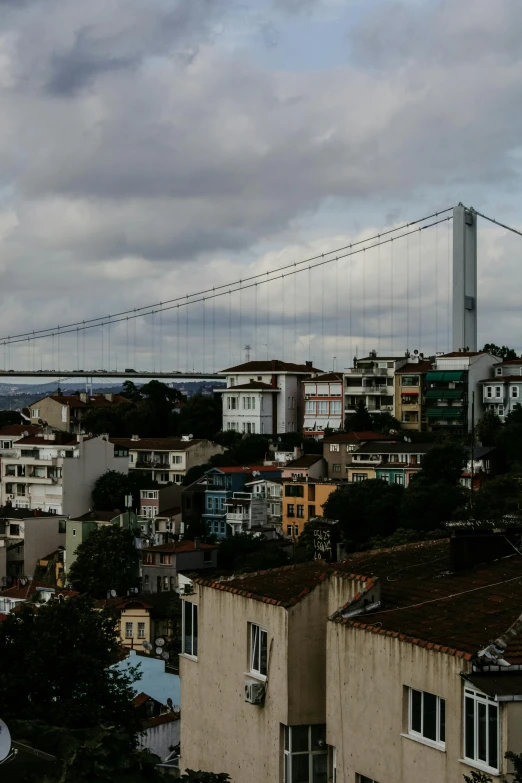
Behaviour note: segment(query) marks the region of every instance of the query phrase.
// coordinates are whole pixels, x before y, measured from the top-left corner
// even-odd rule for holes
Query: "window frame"
[[[445,727],[446,701],[443,697],[412,687],[408,687],[408,736],[423,743],[444,751],[446,746],[445,733],[446,735]],[[425,695],[436,698],[436,713],[435,717],[436,739],[424,735],[424,699]],[[420,711],[421,730],[418,731],[413,728],[413,693],[421,694]],[[444,705],[441,711],[442,704]]]
[[[132,621],[126,621],[125,624],[125,639],[132,639],[134,636],[134,631],[133,627],[134,625]]]
[[[182,648],[181,655],[193,660],[197,660],[198,656],[198,604],[187,600],[182,600],[183,607],[182,612],[182,640],[181,638]],[[187,614],[190,614],[190,633],[187,633]],[[190,638],[190,645],[187,645],[187,638]],[[190,606],[190,612],[187,611]]]
[[[268,632],[266,628],[256,623],[248,622],[248,629],[249,653],[249,674],[264,681],[267,679],[268,665]],[[263,658],[263,645],[264,647],[264,661]]]
[[[315,778],[314,761],[314,757],[325,757],[326,763],[326,774],[328,780],[329,752],[329,747],[326,742],[326,724],[310,724],[301,726],[283,726],[284,732],[283,755],[284,779],[285,783],[290,783],[293,778],[293,759],[298,757],[308,757],[308,783],[312,783]],[[308,731],[308,741],[306,750],[293,750],[292,733],[292,729],[304,729],[305,727]],[[315,749],[313,745],[312,732],[313,728],[323,729],[325,738],[323,746]]]
[[[145,639],[145,634],[146,626],[145,622],[139,621],[138,620],[137,627],[137,638],[140,639]]]
[[[502,767],[501,742],[501,719],[500,704],[495,698],[483,693],[469,683],[465,683],[463,695],[462,710],[462,729],[463,735],[462,739],[463,755],[462,761],[468,765],[494,775],[501,775]],[[486,723],[487,729],[485,734],[486,756],[490,760],[489,706],[496,708],[496,756],[497,766],[492,766],[478,757],[479,735],[480,720],[478,716],[478,705],[486,705]],[[466,699],[473,699],[473,741],[474,757],[467,756],[467,724]]]

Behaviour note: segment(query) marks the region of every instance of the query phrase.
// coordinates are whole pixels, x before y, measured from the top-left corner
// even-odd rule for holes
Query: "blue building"
[[[259,477],[268,478],[280,478],[282,474],[282,469],[271,466],[255,466],[251,467],[231,467],[213,468],[205,473],[206,484],[204,510],[202,516],[206,523],[210,534],[214,534],[219,538],[224,538],[231,535],[232,531],[226,521],[226,502],[237,492],[248,492],[248,488],[245,489],[245,485]]]

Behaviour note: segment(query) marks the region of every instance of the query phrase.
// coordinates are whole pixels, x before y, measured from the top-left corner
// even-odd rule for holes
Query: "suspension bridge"
[[[292,250],[281,255],[281,263],[261,270],[252,262],[242,278],[107,315],[0,336],[0,380],[20,378],[66,378],[209,379],[223,377],[219,371],[246,359],[278,358],[299,364],[309,359],[326,371],[350,366],[353,356],[373,349],[393,355],[415,349],[428,354],[462,349],[477,350],[477,279],[478,223],[481,219],[522,237],[521,231],[460,204],[372,234],[331,249],[325,248],[299,259]]]

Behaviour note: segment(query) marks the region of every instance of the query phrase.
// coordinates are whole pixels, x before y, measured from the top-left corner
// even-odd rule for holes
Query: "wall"
[[[143,692],[165,706],[168,698],[172,699],[173,705],[181,705],[180,676],[165,672],[165,661],[143,654],[138,654],[132,649],[125,659],[111,667],[125,673],[129,667],[138,666],[142,677],[132,685],[135,694]]]
[[[422,409],[423,387],[425,380],[425,374],[418,374],[419,384],[414,386],[408,385],[402,385],[402,380],[404,375],[399,373],[395,375],[395,389],[394,410],[393,414],[398,421],[401,422],[401,428],[407,430],[422,431]],[[415,393],[419,395],[415,404],[402,404],[402,392]],[[403,413],[417,413],[417,421],[415,422],[402,420]],[[414,375],[416,374],[413,370],[406,375]]]
[[[282,771],[281,724],[288,724],[287,676],[289,664],[287,652],[288,615],[286,609],[215,589],[196,585],[196,595],[189,600],[198,603],[199,613],[198,661],[180,656],[180,672],[182,692],[181,751],[181,769],[201,769],[228,773],[234,782],[264,783],[280,780]],[[258,623],[268,630],[269,670],[270,677],[264,708],[244,701],[244,682],[249,679],[248,622]]]
[[[65,558],[65,570],[68,571],[76,558],[76,551],[78,547],[85,539],[97,526],[95,521],[77,521],[68,519],[66,522],[66,541],[65,545],[66,549]]]
[[[120,634],[122,646],[134,648],[141,651],[143,648],[143,641],[148,641],[154,643],[154,639],[151,639],[151,623],[149,610],[137,605],[127,605],[126,608],[121,610],[120,619]],[[145,623],[145,636],[141,638],[138,637],[138,623]],[[131,638],[126,638],[126,622],[132,623],[132,628],[133,634]]]
[[[108,470],[114,470],[128,474],[128,457],[114,457],[114,445],[102,437],[83,440],[79,445],[80,458],[63,459],[63,496],[62,513],[72,517],[79,516],[85,513],[92,507],[91,492],[95,481]]]
[[[263,392],[252,390],[237,390],[229,389],[222,395],[223,413],[223,430],[226,431],[228,423],[234,423],[236,431],[243,432],[243,423],[250,422],[255,424],[255,434],[272,434],[272,409],[274,396],[281,396],[276,393],[268,391]],[[243,397],[255,397],[255,409],[243,409]],[[227,400],[231,396],[237,397],[239,408],[229,410]],[[230,394],[231,390],[234,394]]]
[[[482,390],[482,386],[479,381],[494,375],[494,367],[499,364],[499,360],[487,354],[483,354],[471,358],[468,375],[468,428],[471,429],[472,415],[472,393],[475,392],[475,402],[474,417],[476,423],[484,411]]]
[[[60,547],[65,547],[66,543],[66,532],[60,533],[59,528],[60,522],[66,522],[61,518],[57,516],[53,517],[29,518],[24,520],[25,525],[24,542],[24,570],[26,576],[31,577],[34,573],[38,560],[48,555]]]
[[[158,725],[146,728],[139,737],[138,742],[139,747],[148,749],[153,753],[157,755],[164,761],[170,753],[170,748],[180,743],[180,721],[178,716],[169,715],[169,722],[163,722]],[[144,721],[145,725],[155,722],[155,718],[149,721]],[[161,720],[168,716],[159,716]]]
[[[30,406],[31,413],[34,407],[39,410],[39,417],[36,419],[31,418],[31,424],[39,424],[38,419],[41,419],[53,428],[61,431],[70,432],[70,410],[68,406],[64,406],[49,397],[47,397]],[[62,414],[62,407],[66,407],[66,415]]]
[[[6,543],[4,540],[0,540],[0,585],[3,581],[4,585],[7,574],[7,570]]]
[[[470,664],[462,659],[385,636],[330,622],[327,633],[327,742],[337,749],[337,783],[354,783],[357,773],[383,783],[440,783],[462,783],[464,773],[469,774],[470,768],[459,760],[462,756],[462,719],[463,686],[460,672],[470,670]],[[407,712],[405,708],[405,685],[432,693],[446,699],[446,750],[442,751],[400,735],[407,731]]]

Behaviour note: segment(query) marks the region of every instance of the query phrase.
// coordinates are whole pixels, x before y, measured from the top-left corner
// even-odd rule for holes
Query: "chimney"
[[[104,396],[107,401],[112,402],[114,397],[113,393],[105,393]]]
[[[313,366],[313,362],[310,360],[306,360],[305,365],[306,367],[311,369]]]
[[[85,403],[87,403],[88,399],[88,397],[87,393],[83,392],[81,392],[79,396],[81,401]]]
[[[131,435],[131,441],[138,441],[140,440],[140,436],[136,434],[135,435]]]

